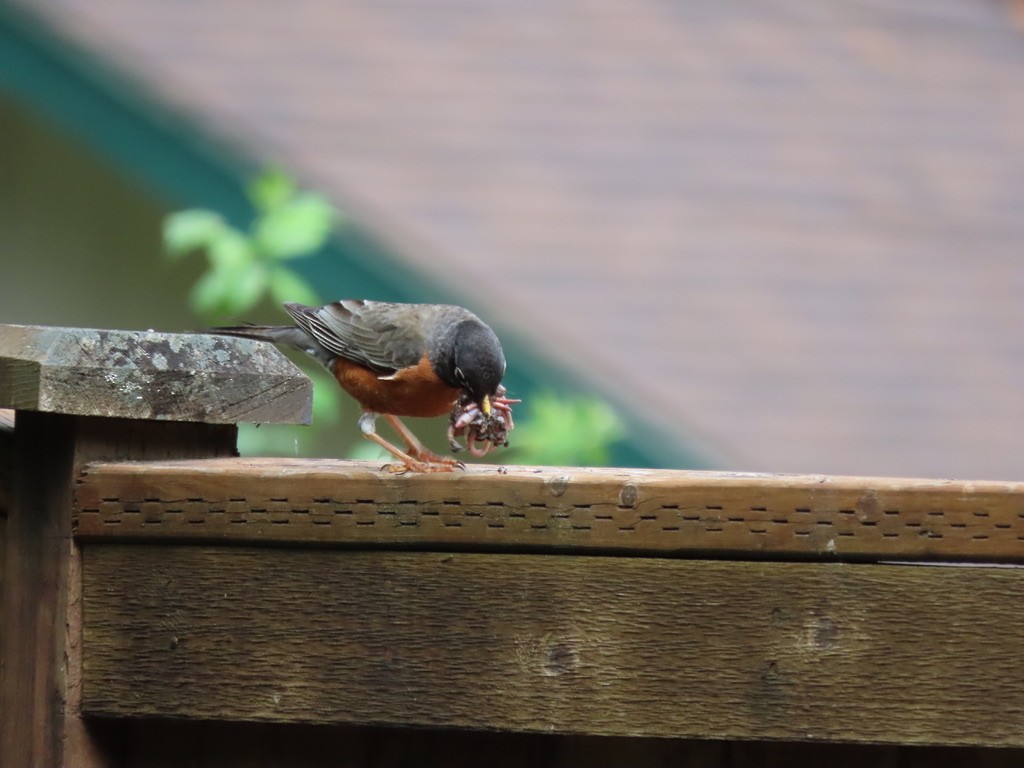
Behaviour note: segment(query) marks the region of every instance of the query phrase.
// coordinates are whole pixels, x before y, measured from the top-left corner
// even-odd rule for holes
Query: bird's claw
[[[405,461],[386,464],[380,470],[396,475],[402,475],[410,472],[423,473],[433,473],[452,472],[465,469],[465,464],[462,462],[439,463],[414,461],[410,463]]]

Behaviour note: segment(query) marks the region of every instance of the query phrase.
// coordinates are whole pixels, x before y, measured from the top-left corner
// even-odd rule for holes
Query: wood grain
[[[114,764],[90,727],[78,717],[81,685],[81,607],[77,552],[72,540],[72,485],[82,466],[86,461],[127,457],[156,458],[228,455],[234,452],[235,426],[106,419],[23,411],[18,413],[13,438],[10,504],[5,528],[0,625],[0,658],[4,662],[0,687],[0,754],[4,768],[66,765],[89,768]]]
[[[1024,484],[814,476],[790,476],[673,471],[472,466],[460,473],[396,476],[379,471],[379,464],[320,460],[228,459],[211,461],[93,464],[85,468],[75,492],[75,531],[80,540],[141,539],[388,546],[499,551],[511,549],[731,556],[747,558],[813,558],[829,560],[929,559],[1024,562]]]
[[[9,514],[13,476],[14,446],[13,415],[8,424],[4,419],[4,414],[0,411],[0,589],[2,589],[4,554],[4,536],[6,521]],[[3,620],[2,614],[0,614],[0,626],[2,626]],[[0,675],[2,675],[2,660],[0,660]]]
[[[66,681],[64,664],[68,561],[71,548],[71,523],[68,511],[72,473],[73,420],[49,414],[19,413],[15,439],[11,506],[5,532],[5,550],[0,635],[0,656],[4,667],[0,685],[0,749],[6,766],[62,765],[63,761],[65,686]]]
[[[83,712],[104,717],[172,717],[312,723],[381,723],[477,729],[725,739],[780,739],[1008,746],[1024,746],[1024,633],[1020,632],[1019,608],[1024,602],[1024,570],[1003,568],[699,561],[647,558],[190,547],[91,543],[84,548],[85,654]]]
[[[310,423],[313,384],[271,344],[209,335],[0,325],[0,407],[78,415],[231,424],[241,421],[264,423]]]

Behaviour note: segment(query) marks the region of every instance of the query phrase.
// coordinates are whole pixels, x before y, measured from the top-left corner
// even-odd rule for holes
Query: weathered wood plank
[[[524,731],[736,739],[811,739],[918,744],[1024,745],[1024,641],[1017,608],[1024,603],[1024,570],[1005,568],[698,561],[646,558],[188,547],[111,544],[84,547],[85,638],[83,712],[112,717],[173,717],[316,723],[380,723]]]
[[[13,475],[14,449],[14,412],[0,409],[0,636],[2,636],[2,628],[4,623],[2,598],[5,566],[5,555],[6,525],[11,502]],[[3,659],[0,657],[0,688],[2,688],[3,666]],[[0,710],[0,718],[2,718],[2,710]]]
[[[299,542],[369,545],[407,545],[426,548],[586,550],[840,559],[949,559],[1024,562],[1024,484],[606,469],[575,469],[473,466],[461,473],[394,477],[372,463],[314,460],[226,459],[212,461],[103,464],[87,466],[76,489],[75,533],[80,539],[147,538],[202,541]]]
[[[123,457],[156,458],[229,455],[234,452],[235,426],[104,419],[25,411],[17,413],[13,441],[8,518],[4,527],[4,551],[0,603],[0,658],[4,662],[0,684],[0,755],[5,768],[68,765],[85,768],[115,764],[105,753],[102,742],[79,716],[81,611],[78,553],[72,541],[72,484],[85,461]]]
[[[14,439],[13,418],[13,412],[5,412],[0,408],[0,578],[2,578],[3,550],[3,526],[8,515],[11,499],[11,488],[13,480]],[[6,413],[12,414],[9,421],[5,419]]]
[[[0,325],[0,407],[78,415],[214,423],[256,422],[269,423],[308,423],[311,418],[312,385],[309,379],[271,344],[211,335]]]
[[[5,532],[5,549],[0,634],[0,656],[4,667],[0,685],[0,746],[6,764],[22,766],[63,764],[65,685],[65,617],[68,603],[67,578],[71,546],[71,525],[68,510],[73,457],[73,421],[51,414],[20,414],[15,438],[10,510]]]

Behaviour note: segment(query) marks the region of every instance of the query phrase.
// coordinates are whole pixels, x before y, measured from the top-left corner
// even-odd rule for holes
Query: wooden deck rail
[[[502,551],[517,550],[651,556],[694,556],[837,561],[940,560],[1014,563],[1024,561],[1024,483],[1012,483],[609,469],[471,466],[458,474],[393,477],[379,471],[380,464],[338,461],[239,458],[195,461],[95,464],[87,466],[75,484],[75,533],[82,540],[128,539],[254,543],[309,543]]]
[[[1024,759],[1024,535],[1024,484],[639,470],[474,466],[454,475],[391,475],[366,462],[232,458],[232,427],[202,424],[248,401],[273,419],[275,391],[288,400],[286,419],[302,413],[303,380],[260,344],[258,366],[280,366],[275,389],[259,385],[259,376],[202,415],[201,392],[193,386],[187,423],[174,423],[168,398],[157,419],[37,413],[31,391],[48,367],[25,364],[25,329],[19,329],[18,364],[0,326],[0,405],[19,405],[14,436],[6,441],[12,462],[9,520],[3,586],[0,753],[6,765],[162,765],[154,750],[169,748],[190,765],[225,764],[224,741],[254,765],[331,765],[310,743],[328,752],[354,744],[352,726],[412,726],[429,730],[445,754],[421,757],[418,764],[483,764],[450,752],[462,732],[572,734],[578,739],[613,739],[591,749],[589,764],[616,764],[598,754],[630,738],[629,765],[661,765],[668,754],[700,766],[753,765],[782,758],[787,742],[817,742],[814,758],[849,764],[926,765],[939,753],[897,751],[910,744],[976,748],[956,754],[974,765],[1012,765]],[[502,741],[502,765],[574,764],[553,755],[550,741],[516,763]],[[160,388],[162,371],[143,367],[133,395]],[[169,363],[170,378],[217,387],[215,370],[187,377]],[[90,407],[112,409],[122,395],[98,385]],[[211,342],[203,337],[175,337],[180,350]],[[126,359],[153,360],[144,339]],[[67,346],[74,333],[44,329]],[[52,339],[41,353],[35,359],[55,360]],[[249,748],[270,738],[278,752]],[[3,384],[12,367],[18,371],[17,387]],[[709,739],[735,748],[708,752]],[[247,355],[249,347],[229,348],[223,355]]]

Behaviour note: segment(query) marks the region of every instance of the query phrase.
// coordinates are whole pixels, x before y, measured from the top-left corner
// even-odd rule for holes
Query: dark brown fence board
[[[545,734],[528,734],[372,727],[338,727],[185,721],[138,720],[131,723],[131,748],[125,759],[125,768],[326,768],[392,768],[409,765],[425,768],[744,768],[823,766],[830,768],[1017,768],[1024,764],[1024,749],[961,747],[911,747],[890,745],[775,742],[732,742]]]
[[[87,461],[125,456],[158,458],[227,455],[234,451],[235,425],[212,425],[83,417],[26,411],[18,413],[11,451],[12,462],[4,537],[0,640],[3,674],[0,678],[0,760],[4,766],[108,766],[112,762],[79,716],[81,611],[78,553],[72,542],[72,499],[74,479]]]
[[[57,415],[21,414],[15,440],[9,518],[6,523],[2,606],[0,610],[0,656],[3,660],[3,674],[0,680],[0,750],[12,765],[58,765],[63,763],[65,730],[63,715],[65,699],[65,668],[60,662],[65,650],[64,619],[67,607],[67,572],[70,549],[69,485],[72,474],[73,422]]]
[[[90,543],[84,550],[84,713],[112,717],[172,717],[315,723],[382,723],[478,729],[731,739],[814,739],[917,744],[1024,745],[1024,637],[1018,615],[1024,600],[1024,569],[1000,568],[717,561],[544,555],[225,548]]]
[[[171,539],[180,541],[291,542],[431,547],[620,550],[635,553],[679,553],[828,559],[947,559],[1024,562],[1024,483],[972,482],[817,476],[782,476],[703,472],[474,466],[456,474],[395,476],[379,470],[379,464],[322,460],[226,459],[212,461],[93,464],[82,474],[76,492],[76,535],[81,539]]]

